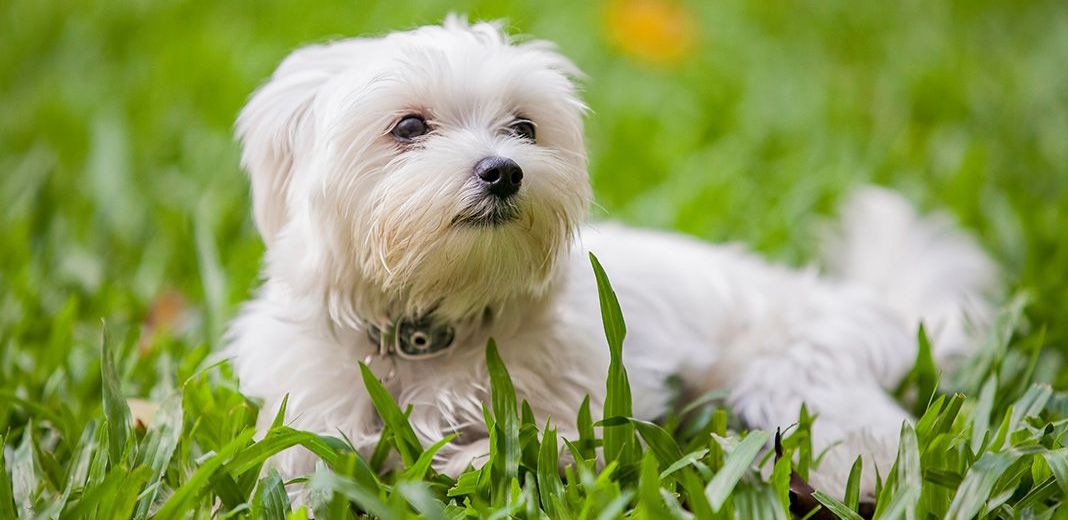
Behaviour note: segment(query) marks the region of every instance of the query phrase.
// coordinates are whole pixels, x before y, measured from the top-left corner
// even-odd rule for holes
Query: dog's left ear
[[[288,219],[287,193],[293,171],[302,159],[299,154],[301,150],[310,150],[316,138],[312,119],[313,103],[322,86],[341,71],[352,66],[357,59],[360,40],[347,40],[323,45],[308,46],[294,52],[282,62],[269,81],[256,91],[239,115],[236,126],[236,133],[243,146],[241,162],[251,179],[254,221],[266,244],[270,246]]]

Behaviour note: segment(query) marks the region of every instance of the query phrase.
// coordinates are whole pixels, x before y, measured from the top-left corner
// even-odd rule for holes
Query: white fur
[[[288,422],[296,427],[326,434],[342,433],[364,452],[374,447],[381,425],[360,380],[358,362],[375,351],[364,327],[430,311],[456,327],[456,341],[444,356],[428,360],[378,360],[371,366],[383,376],[391,364],[397,373],[387,384],[402,407],[412,406],[411,424],[426,445],[454,432],[461,436],[439,453],[438,468],[455,474],[487,453],[481,408],[489,393],[483,352],[488,338],[495,337],[521,399],[528,400],[540,422],[549,417],[565,436],[574,436],[576,409],[587,394],[595,410],[602,406],[608,353],[601,326],[596,289],[586,251],[597,253],[616,287],[630,332],[624,350],[638,418],[653,419],[667,412],[667,378],[678,373],[693,391],[729,388],[731,409],[752,428],[774,429],[794,423],[803,401],[819,416],[815,428],[816,449],[835,446],[813,481],[820,488],[840,494],[852,457],[863,452],[885,475],[893,458],[898,430],[908,415],[882,390],[900,380],[914,356],[914,330],[921,317],[933,328],[939,357],[967,353],[975,344],[961,310],[968,304],[972,319],[982,324],[990,311],[981,294],[995,283],[991,262],[973,242],[939,218],[921,218],[897,194],[871,189],[852,198],[828,254],[829,276],[771,265],[735,246],[715,246],[677,235],[602,224],[584,227],[590,198],[582,131],[583,106],[572,83],[579,71],[544,42],[512,43],[497,25],[449,19],[443,24],[373,39],[351,39],[294,51],[250,101],[237,121],[244,165],[251,175],[256,223],[267,245],[265,284],[232,325],[228,343],[244,391],[265,400],[261,423],[265,428],[284,395],[289,394]],[[512,158],[524,169],[519,220],[494,226],[456,226],[453,219],[477,206],[482,196],[470,170],[478,160],[491,154]],[[388,133],[397,120],[410,112],[424,113],[434,130],[414,147],[399,146]],[[273,462],[287,478],[312,471],[314,456],[293,448]],[[507,125],[519,114],[537,124],[537,144],[510,136]]]

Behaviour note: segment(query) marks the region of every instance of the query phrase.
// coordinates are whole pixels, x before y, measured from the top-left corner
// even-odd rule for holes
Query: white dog
[[[731,409],[750,427],[771,430],[796,422],[802,402],[818,415],[813,437],[817,449],[833,447],[812,484],[840,494],[853,457],[865,454],[866,489],[873,488],[875,463],[884,476],[893,460],[900,425],[910,417],[886,392],[912,365],[917,324],[924,319],[940,360],[970,352],[975,344],[969,323],[985,320],[991,311],[981,296],[995,284],[994,267],[974,242],[940,218],[919,218],[905,201],[889,192],[867,188],[851,198],[827,255],[828,275],[773,266],[735,246],[715,246],[672,234],[585,222],[591,197],[583,137],[584,106],[572,82],[580,71],[544,41],[513,44],[497,25],[449,19],[441,26],[306,47],[290,55],[242,111],[236,126],[252,185],[255,221],[267,247],[264,286],[232,325],[229,342],[243,390],[264,400],[263,428],[288,393],[288,421],[297,428],[334,435],[341,431],[364,453],[373,448],[382,425],[361,382],[358,363],[366,359],[403,407],[412,406],[411,423],[424,445],[456,432],[460,436],[439,453],[438,468],[456,474],[489,452],[481,407],[489,398],[484,346],[494,337],[521,399],[528,400],[540,422],[550,417],[564,436],[574,436],[576,411],[586,394],[597,411],[604,401],[608,356],[588,250],[599,256],[618,294],[630,332],[624,349],[637,418],[654,419],[665,413],[671,393],[665,381],[677,374],[694,390],[729,389]],[[316,458],[300,448],[277,456],[275,464],[287,478],[311,472]]]

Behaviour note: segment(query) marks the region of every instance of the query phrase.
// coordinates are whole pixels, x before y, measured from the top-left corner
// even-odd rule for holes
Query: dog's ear
[[[284,60],[269,80],[253,94],[237,119],[236,134],[242,145],[241,163],[251,178],[254,220],[266,244],[270,246],[288,219],[287,191],[293,171],[302,159],[300,152],[311,149],[316,139],[312,115],[313,103],[322,86],[341,71],[352,66],[356,59],[361,40],[347,40],[323,45],[308,46],[294,52]]]

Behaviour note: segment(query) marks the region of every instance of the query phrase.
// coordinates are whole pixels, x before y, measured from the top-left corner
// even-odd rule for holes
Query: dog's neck
[[[284,279],[272,278],[265,288],[272,297],[290,301],[295,297],[306,300],[309,305],[303,307],[309,313],[291,318],[310,324],[320,323],[335,336],[345,341],[363,344],[371,351],[382,348],[384,338],[392,350],[402,350],[412,355],[402,356],[413,360],[446,351],[469,347],[482,348],[490,337],[501,338],[511,335],[527,320],[536,319],[544,313],[556,285],[555,281],[549,283],[546,289],[535,294],[520,294],[496,300],[470,313],[448,315],[438,312],[442,307],[431,306],[414,308],[401,299],[390,299],[383,291],[363,286],[359,292],[349,288],[323,287],[314,292],[298,288]],[[441,343],[433,344],[425,356],[421,349],[424,345],[416,345],[419,335],[448,344],[443,347]],[[447,296],[438,301],[439,305],[449,304]]]
[[[403,300],[397,301],[373,298],[369,300],[386,303],[356,311],[355,327],[368,335],[374,344],[381,344],[385,339],[395,347],[413,351],[425,346],[435,350],[472,342],[483,342],[491,336],[501,336],[511,334],[527,319],[540,315],[555,284],[551,283],[547,289],[534,294],[521,294],[488,302],[480,308],[461,314],[440,312],[449,308],[448,296],[444,296],[436,304],[425,310],[421,306],[414,309]],[[419,336],[431,339],[430,345],[416,345],[416,340]]]
[[[502,285],[479,285],[480,279],[468,277],[451,285],[443,281],[432,291],[409,290],[405,284],[383,287],[360,272],[355,265],[328,257],[320,257],[310,263],[299,247],[277,250],[269,250],[267,272],[271,294],[289,300],[296,298],[306,301],[307,314],[298,318],[311,324],[317,321],[354,341],[363,341],[370,349],[372,342],[368,336],[376,328],[380,339],[382,332],[415,325],[422,333],[443,336],[448,328],[453,338],[449,348],[459,344],[483,343],[490,337],[504,337],[516,331],[524,321],[541,316],[560,277],[558,256],[552,260],[543,280],[523,286],[515,284],[504,291]]]

